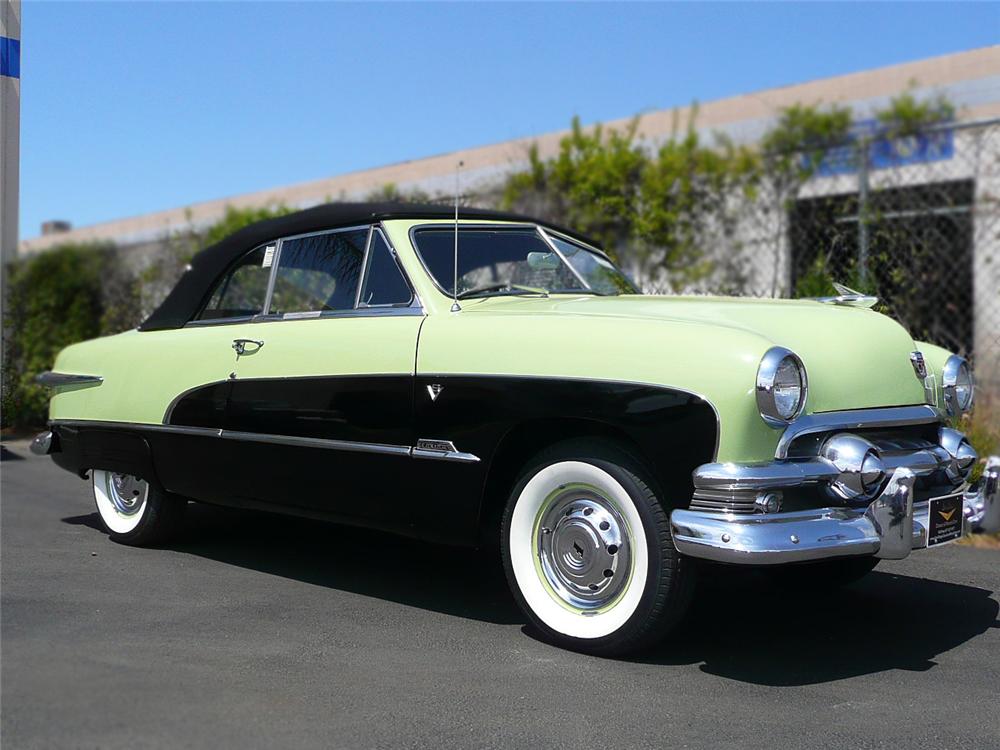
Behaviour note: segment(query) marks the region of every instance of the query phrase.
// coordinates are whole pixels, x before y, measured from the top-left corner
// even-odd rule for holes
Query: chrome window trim
[[[536,230],[543,240],[571,271],[571,272],[584,287],[584,288],[593,292],[593,287],[588,283],[566,257],[543,228],[539,225]]]
[[[220,325],[252,321],[255,317],[262,314],[268,307],[273,286],[275,270],[280,252],[280,239],[278,240],[269,240],[259,244],[242,254],[223,271],[214,281],[209,293],[200,306],[197,316],[203,312],[210,301],[221,279],[228,275],[237,265],[244,258],[262,248],[266,248],[273,243],[276,247],[268,275],[268,282],[265,292],[265,297],[262,307],[262,311],[253,315],[234,316],[223,318],[216,318],[202,319],[195,317],[185,323],[183,327],[193,326]]]
[[[406,316],[424,316],[423,308],[415,307],[401,307],[377,306],[373,307],[354,308],[338,311],[295,313],[290,313],[280,316],[275,315],[269,316],[257,316],[248,322],[255,324],[264,323],[297,322],[305,320],[323,320],[343,318],[390,317],[395,315]]]
[[[542,225],[538,225],[540,231],[553,246],[578,277],[587,284],[588,289],[594,290],[592,286],[584,280],[564,255],[551,241],[553,237],[557,238],[566,243],[579,246],[580,248],[606,260],[628,283],[632,287],[630,292],[617,292],[621,294],[643,295],[642,291],[622,268],[606,253],[600,249],[566,234],[551,229]]]
[[[363,230],[367,230],[372,226],[371,222],[347,226],[337,227],[319,230],[293,235],[287,235],[280,238],[281,242],[296,240],[310,237],[344,232]]]
[[[361,272],[355,296],[354,309],[360,308],[360,298],[368,272],[369,268],[371,246],[373,238],[374,229],[374,225],[369,225],[363,255]]]
[[[174,425],[93,420],[51,420],[50,427],[60,426],[81,428],[134,430],[260,443],[388,455],[425,459],[433,459],[455,462],[475,463],[480,461],[479,457],[473,454],[456,451],[425,450],[414,446],[360,442],[321,438],[255,433],[229,430],[218,428],[193,427]]]
[[[199,320],[190,320],[182,327],[186,328],[191,327],[219,326],[232,325],[244,323],[251,323],[261,316],[256,315],[254,316],[242,316],[227,318]]]
[[[571,295],[592,292],[591,287],[585,282],[545,235],[543,226],[539,224],[512,222],[493,223],[471,222],[460,223],[460,229],[509,231],[514,230],[532,230],[542,239],[543,243],[554,250],[577,278],[584,283],[585,288],[577,292],[569,291],[549,292],[549,294],[562,294]],[[430,271],[429,267],[419,249],[415,236],[416,231],[427,229],[453,229],[454,222],[439,222],[435,223],[424,223],[410,227],[408,235],[412,247],[426,275],[437,289],[450,300],[452,296],[438,281]],[[613,263],[602,251],[594,249],[601,255]],[[567,237],[567,241],[571,241],[586,246],[571,238]],[[556,235],[562,236],[561,232]]]
[[[278,246],[272,266],[272,271],[269,281],[268,291],[262,316],[272,316],[270,310],[273,299],[273,294],[277,276],[280,269],[280,258],[283,246],[285,242],[312,237],[362,230],[367,230],[365,247],[363,252],[361,272],[358,281],[358,287],[355,291],[355,307],[350,309],[357,309],[357,299],[360,289],[367,259],[368,248],[371,238],[372,224],[358,225],[321,230],[289,236],[281,237],[278,241]],[[321,311],[297,311],[292,314],[313,313],[319,313],[319,317],[324,317],[331,313],[341,314],[347,310]]]
[[[399,261],[398,253],[380,223],[375,224],[341,227],[278,238],[259,244],[240,257],[272,244],[276,244],[268,281],[263,311],[254,315],[200,320],[194,319],[187,322],[183,327],[194,327],[322,319],[344,317],[361,317],[391,315],[424,315],[425,311],[412,283]],[[355,307],[350,309],[327,311],[309,311],[287,314],[282,316],[272,315],[270,310],[283,243],[288,240],[362,229],[367,226],[368,231],[361,275],[355,297]],[[397,266],[411,292],[410,301],[406,304],[367,306],[358,306],[358,300],[367,272],[370,245],[375,231],[379,231],[391,252]],[[231,270],[231,265],[220,277]]]
[[[880,427],[895,427],[937,423],[945,421],[940,411],[928,404],[895,407],[884,407],[833,412],[822,412],[805,415],[786,427],[779,440],[774,455],[776,459],[785,459],[792,443],[802,436],[819,432]]]
[[[614,262],[607,253],[600,248],[564,233],[540,224],[538,226],[547,234],[571,243],[576,244],[604,258],[613,264]],[[617,269],[617,264],[614,265]]]
[[[419,230],[432,229],[449,229],[454,232],[454,220],[444,222],[428,222],[412,226],[408,231],[408,237],[412,247],[426,275],[437,289],[450,300],[453,296],[438,281],[430,269],[422,254],[416,241],[415,235]],[[478,222],[459,223],[460,231],[464,229],[483,230],[519,230],[530,229],[537,232],[537,225],[526,223],[498,223],[494,224]]]
[[[276,281],[277,271],[281,254],[283,239],[279,237],[276,241],[276,246],[272,261],[268,283],[265,295],[265,301],[261,312],[255,317],[267,315],[272,301]]]
[[[63,373],[51,371],[47,371],[39,374],[35,378],[35,382],[43,386],[51,388],[56,388],[77,385],[100,385],[103,381],[103,376]]]
[[[369,305],[359,300],[367,280],[370,269],[370,260],[366,251],[366,261],[358,291],[358,301],[356,305],[356,309],[405,309],[415,307],[423,308],[418,295],[408,275],[400,262],[398,252],[391,242],[381,222],[376,225],[372,225],[372,234],[369,240],[369,250],[377,232],[389,249],[391,258],[410,292],[410,299],[405,303],[397,303],[377,305]]]

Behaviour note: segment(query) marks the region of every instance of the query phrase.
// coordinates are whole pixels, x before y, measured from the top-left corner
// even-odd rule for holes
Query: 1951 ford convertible
[[[33,449],[92,482],[98,513],[112,540],[135,546],[159,542],[176,529],[188,501],[270,510],[378,528],[440,542],[498,547],[513,594],[534,626],[556,644],[607,656],[641,649],[665,635],[690,601],[694,558],[741,565],[786,565],[818,587],[860,578],[877,564],[978,531],[1000,530],[1000,459],[991,456],[974,486],[967,481],[979,457],[954,424],[973,403],[973,381],[967,362],[933,345],[917,343],[894,321],[869,309],[874,300],[850,293],[817,301],[642,296],[601,250],[576,233],[524,217],[440,206],[331,204],[249,226],[197,255],[164,303],[136,330],[67,347],[41,381],[53,388],[50,429],[36,438]]]

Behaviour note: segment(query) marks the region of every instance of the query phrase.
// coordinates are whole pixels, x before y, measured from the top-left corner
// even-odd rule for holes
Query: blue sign
[[[928,133],[920,133],[910,136],[891,138],[884,137],[884,128],[876,119],[857,121],[852,125],[847,144],[828,149],[816,172],[819,176],[830,176],[854,173],[859,170],[860,156],[856,142],[863,138],[868,142],[867,153],[869,169],[873,170],[940,161],[951,159],[954,154],[954,132],[952,128],[940,128]]]
[[[0,75],[13,78],[20,78],[20,40],[6,37],[0,35]]]

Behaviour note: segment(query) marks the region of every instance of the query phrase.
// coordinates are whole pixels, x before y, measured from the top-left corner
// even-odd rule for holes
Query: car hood
[[[745,358],[754,358],[755,364],[769,346],[783,346],[797,353],[806,366],[810,384],[809,412],[922,403],[924,395],[922,385],[915,375],[908,355],[917,348],[907,331],[889,317],[868,309],[822,303],[811,300],[783,300],[700,296],[696,297],[637,295],[610,297],[556,295],[546,298],[510,297],[491,298],[474,305],[465,304],[464,310],[499,313],[614,318],[663,322],[665,340],[677,339],[679,351],[684,351],[684,343],[693,335],[692,328],[703,329],[695,335],[712,337],[712,329],[726,329],[727,335],[717,337],[728,346],[739,340]]]

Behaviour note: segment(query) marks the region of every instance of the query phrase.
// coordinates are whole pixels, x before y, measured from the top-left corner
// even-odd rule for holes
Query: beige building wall
[[[555,153],[566,130],[394,164],[295,185],[229,197],[75,229],[67,233],[27,239],[20,242],[21,253],[35,252],[65,241],[112,240],[122,245],[150,242],[176,231],[207,226],[222,216],[227,206],[242,207],[281,204],[301,209],[331,200],[356,200],[391,183],[404,190],[418,188],[433,194],[448,195],[452,189],[456,163],[464,161],[463,175],[468,191],[482,190],[525,164],[529,147],[536,143],[543,157]],[[965,121],[1000,116],[1000,46],[996,46],[738,96],[698,105],[697,125],[704,134],[724,133],[738,142],[753,142],[768,128],[782,108],[797,103],[849,103],[861,117],[915,82],[918,97],[944,92],[960,107],[959,117]],[[669,137],[678,122],[683,128],[692,114],[690,106],[644,114],[639,131],[652,143]],[[606,123],[610,127],[626,127],[628,119]],[[59,206],[52,206],[53,214],[60,214]]]

